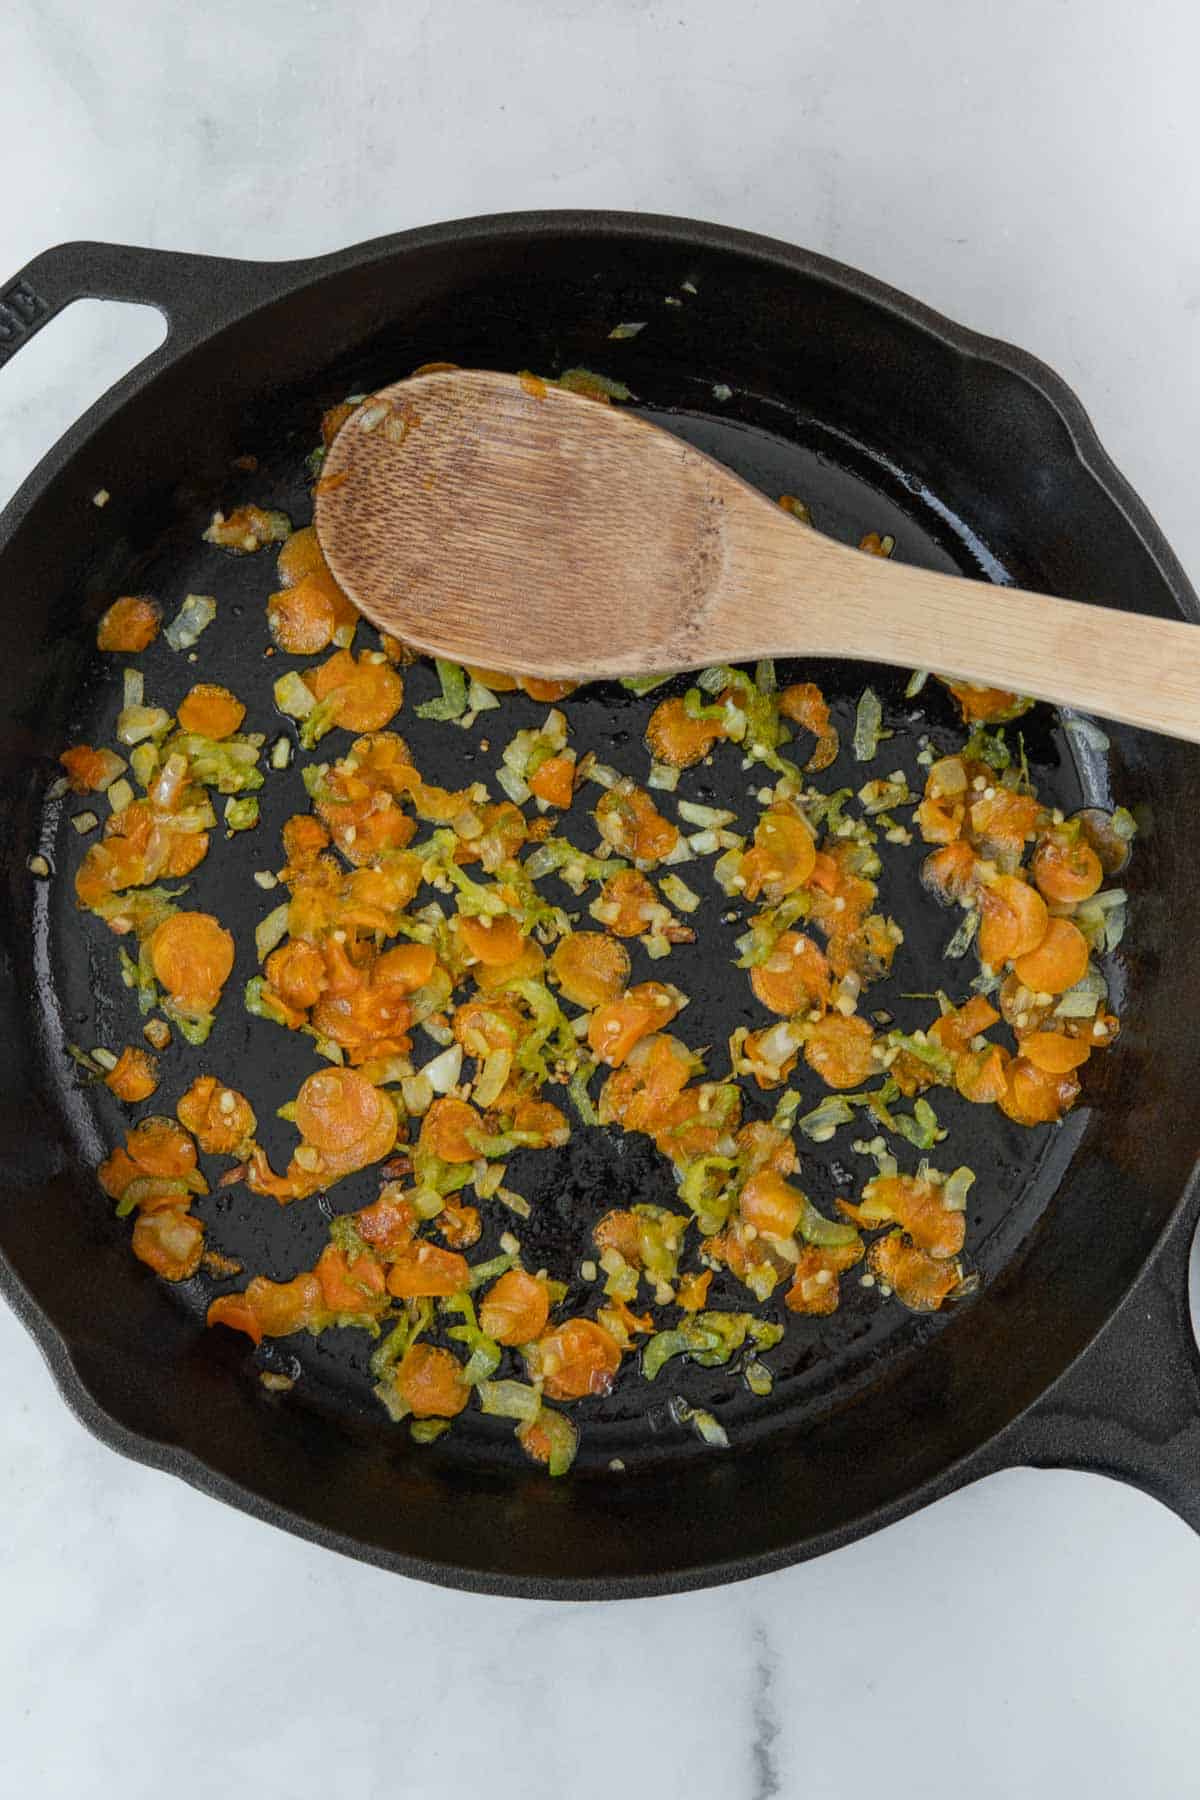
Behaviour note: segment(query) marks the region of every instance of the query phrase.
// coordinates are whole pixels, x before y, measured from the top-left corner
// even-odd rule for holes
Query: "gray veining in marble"
[[[81,235],[268,258],[307,254],[437,217],[532,206],[608,204],[711,217],[800,241],[871,270],[980,329],[1016,339],[1063,370],[1199,581],[1193,445],[1200,422],[1199,116],[1193,94],[1200,30],[1187,0],[1013,0],[1003,9],[947,0],[743,0],[737,7],[708,0],[493,0],[492,5],[215,0],[201,8],[40,0],[5,7],[0,23],[5,145],[0,267],[7,276],[46,243]],[[0,1315],[0,1792],[41,1800],[303,1793],[596,1800],[620,1786],[698,1800],[845,1800],[882,1791],[929,1800],[1004,1800],[1091,1791],[1172,1800],[1195,1787],[1200,1544],[1151,1500],[1097,1478],[1028,1472],[1005,1475],[822,1563],[718,1593],[594,1609],[472,1599],[395,1581],[272,1533],[96,1446],[63,1410],[33,1347],[7,1313]],[[76,307],[0,373],[0,496],[7,495],[67,422],[161,334],[152,313]]]

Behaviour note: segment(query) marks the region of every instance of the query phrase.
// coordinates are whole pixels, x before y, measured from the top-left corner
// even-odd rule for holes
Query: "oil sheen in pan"
[[[650,1385],[627,1358],[613,1395],[571,1409],[581,1429],[580,1473],[620,1457],[630,1469],[696,1449],[666,1411],[672,1394],[712,1409],[735,1445],[781,1424],[804,1425],[894,1371],[935,1334],[954,1327],[955,1309],[918,1317],[849,1274],[838,1312],[823,1320],[789,1315],[779,1293],[762,1311],[787,1322],[785,1339],[767,1358],[777,1380],[767,1401],[749,1395],[737,1374],[674,1362]],[[249,500],[286,510],[297,526],[312,516],[303,455],[316,438],[319,409],[314,402],[308,444],[294,429],[252,475],[232,471],[220,492],[194,495],[154,547],[125,570],[124,591],[156,593],[169,613],[187,592],[215,594],[221,611],[190,662],[159,641],[140,658],[148,699],[173,709],[195,679],[224,682],[248,704],[247,730],[291,729],[273,708],[272,683],[293,661],[266,652],[265,598],[275,584],[272,552],[236,559],[200,541],[211,510]],[[930,567],[1003,575],[966,528],[876,463],[775,407],[742,402],[737,419],[700,407],[684,388],[681,408],[650,413],[774,496],[787,491],[807,501],[819,527],[852,542],[868,529],[894,534],[899,558]],[[258,829],[227,840],[215,832],[207,859],[189,880],[188,904],[214,912],[235,934],[238,958],[207,1046],[197,1051],[174,1038],[151,1109],[169,1110],[197,1073],[209,1071],[249,1093],[273,1164],[285,1163],[295,1133],[274,1115],[317,1064],[308,1040],[244,1013],[241,988],[255,971],[253,926],[281,897],[255,885],[254,871],[279,867],[281,823],[308,805],[297,759],[286,772],[267,771]],[[487,1202],[480,1259],[510,1227],[522,1239],[524,1260],[572,1283],[565,1310],[584,1307],[591,1291],[578,1270],[592,1254],[590,1226],[605,1209],[639,1200],[675,1203],[671,1170],[647,1141],[572,1121],[572,1140],[562,1150],[514,1155],[506,1181],[532,1204],[528,1221]],[[967,1264],[986,1283],[1026,1251],[1087,1121],[1085,1096],[1063,1125],[1026,1130],[943,1089],[931,1096],[948,1137],[932,1155],[940,1167],[966,1162],[978,1172],[968,1211]],[[43,1007],[48,1054],[65,1059],[65,1040],[111,1046],[141,1042],[141,1017],[119,974],[116,941],[99,921],[76,911],[70,878],[83,849],[61,802],[46,823],[58,877],[47,889]],[[924,782],[916,758],[922,733],[940,754],[963,741],[953,701],[934,682],[913,702],[903,698],[909,671],[810,661],[781,678],[818,680],[830,700],[845,749],[818,784],[832,790],[902,768],[915,790]],[[367,1169],[320,1197],[282,1208],[241,1188],[217,1189],[194,1208],[208,1222],[208,1244],[243,1263],[245,1277],[217,1282],[203,1273],[171,1291],[201,1329],[208,1301],[258,1272],[280,1281],[311,1265],[326,1241],[329,1217],[364,1205],[377,1193],[378,1173]],[[365,1333],[334,1331],[264,1344],[258,1351],[223,1330],[209,1334],[204,1348],[237,1380],[267,1369],[299,1377],[286,1402],[331,1413],[356,1436],[396,1434],[372,1394]],[[664,966],[635,953],[635,976],[665,975],[691,997],[675,1029],[692,1046],[711,1046],[709,1070],[720,1074],[731,1029],[764,1021],[745,974],[732,966],[732,942],[742,928],[702,863],[687,875],[702,896],[697,945],[676,947]],[[868,990],[863,1012],[888,1011],[907,1029],[928,1022],[934,1002],[903,999],[911,990],[944,987],[961,999],[978,964],[942,960],[958,916],[935,905],[918,881],[926,845],[886,845],[879,903],[906,931],[894,976]],[[546,707],[510,694],[470,732],[415,718],[414,707],[437,689],[431,668],[407,670],[405,707],[396,722],[428,779],[448,785],[489,777],[511,733],[544,717]],[[573,743],[643,780],[649,763],[640,732],[653,703],[688,680],[638,701],[618,686],[597,683],[566,702]],[[1065,811],[1110,800],[1102,758],[1086,757],[1086,777],[1049,709],[1040,707],[1020,723],[1038,791]],[[802,1184],[823,1211],[871,1177],[875,1165],[850,1149],[853,1125],[822,1146],[799,1136]],[[683,776],[679,793],[735,810],[748,831],[757,812],[754,775],[731,749]],[[115,660],[97,658],[75,699],[69,741],[111,742],[122,678]],[[437,1459],[519,1461],[509,1425],[469,1409],[428,1454]],[[94,1168],[97,1145],[120,1141],[129,1119],[101,1086],[78,1090],[71,1115],[80,1160]],[[867,682],[880,694],[891,730],[872,765],[856,764],[849,751],[855,703]],[[600,790],[583,788],[561,830],[584,848],[596,837],[588,813]],[[749,1293],[722,1271],[709,1292],[715,1307],[753,1308]],[[769,1116],[778,1097],[744,1086],[746,1118]],[[806,1107],[828,1092],[801,1064]],[[337,757],[350,742],[341,732],[324,741],[317,759]],[[587,904],[564,889],[554,895],[571,911]],[[97,1187],[97,1215],[112,1211]]]

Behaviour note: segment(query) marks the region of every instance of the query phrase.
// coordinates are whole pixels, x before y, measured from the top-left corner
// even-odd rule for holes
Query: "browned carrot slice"
[[[194,1135],[202,1151],[208,1154],[233,1154],[249,1144],[257,1127],[256,1115],[245,1096],[220,1082],[212,1075],[198,1076],[178,1102],[176,1110],[181,1123]]]
[[[630,957],[623,945],[605,933],[578,930],[559,940],[550,961],[550,970],[566,997],[580,1006],[595,1007],[616,998],[626,987],[630,970]]]
[[[649,912],[660,904],[654,889],[645,876],[636,870],[624,870],[610,877],[603,885],[597,914],[610,932],[619,937],[630,937],[643,934],[651,930]]]
[[[388,1104],[373,1085],[357,1070],[340,1067],[319,1071],[304,1082],[295,1101],[295,1123],[304,1140],[320,1151],[337,1155],[363,1140],[377,1122],[381,1106]]]
[[[1042,1072],[1052,1075],[1066,1074],[1083,1065],[1089,1058],[1091,1046],[1086,1039],[1069,1037],[1062,1033],[1051,1031],[1036,1031],[1020,1038],[1020,1054]]]
[[[861,1085],[877,1067],[873,1053],[874,1035],[867,1021],[855,1016],[845,1017],[838,1013],[831,1013],[812,1026],[805,1048],[805,1059],[829,1087],[847,1089]]]
[[[1047,900],[1060,904],[1076,904],[1091,897],[1101,886],[1103,871],[1099,856],[1081,834],[1072,841],[1045,837],[1039,844],[1032,859],[1031,866],[1035,881]]]
[[[469,954],[485,965],[492,966],[513,963],[521,954],[525,940],[517,922],[510,914],[494,917],[459,915],[456,920],[456,930]]]
[[[228,689],[217,684],[201,683],[195,685],[180,704],[177,715],[180,726],[186,731],[218,741],[238,731],[245,717],[245,705]]]
[[[553,756],[544,761],[529,779],[529,787],[536,797],[555,807],[566,808],[570,806],[573,796],[576,766],[572,758],[564,756]]]
[[[313,1271],[320,1283],[324,1309],[334,1314],[371,1315],[386,1308],[386,1286],[384,1269],[372,1254],[360,1254],[352,1259],[337,1245],[330,1243],[323,1251]]]
[[[545,1285],[522,1270],[513,1268],[501,1275],[484,1296],[479,1313],[480,1327],[500,1344],[511,1346],[533,1342],[544,1330],[548,1319],[549,1301]]]
[[[531,1363],[544,1379],[544,1391],[551,1399],[568,1400],[609,1393],[620,1365],[620,1347],[610,1333],[594,1321],[586,1318],[571,1318],[541,1336],[530,1349]]]
[[[1089,960],[1088,944],[1077,926],[1068,919],[1058,917],[1049,919],[1047,930],[1037,947],[1014,961],[1014,969],[1022,983],[1034,993],[1059,994],[1074,986],[1086,973]]]
[[[390,1265],[387,1276],[388,1291],[398,1298],[445,1297],[466,1289],[469,1279],[469,1267],[464,1257],[457,1253],[426,1242],[413,1245]]]
[[[478,1153],[468,1139],[483,1130],[482,1119],[477,1109],[468,1103],[450,1096],[443,1096],[434,1100],[422,1120],[418,1143],[421,1150],[429,1152],[446,1162],[458,1163],[474,1161]]]
[[[738,1202],[741,1219],[762,1236],[785,1239],[794,1235],[804,1210],[804,1195],[773,1170],[765,1169],[750,1177],[743,1187]]]
[[[653,758],[664,765],[682,769],[697,765],[725,735],[724,724],[719,720],[708,718],[695,718],[688,714],[683,697],[673,697],[662,701],[654,710],[645,730],[645,742]]]
[[[314,1273],[306,1272],[287,1282],[275,1283],[264,1277],[253,1277],[243,1293],[220,1297],[212,1302],[207,1313],[207,1325],[223,1324],[246,1333],[257,1344],[265,1337],[287,1336],[319,1320],[323,1305],[320,1281]]]
[[[158,926],[150,939],[151,962],[156,979],[178,1005],[203,1013],[211,1013],[217,1004],[223,987],[232,969],[234,957],[234,940],[212,915],[196,912],[180,912],[169,917]]]
[[[867,1254],[868,1266],[875,1278],[891,1287],[903,1304],[917,1312],[938,1311],[944,1302],[961,1285],[961,1271],[955,1259],[938,1260],[905,1239],[903,1232],[896,1230],[873,1242]]]
[[[159,1079],[156,1059],[143,1049],[128,1046],[123,1049],[116,1065],[105,1077],[105,1083],[118,1098],[127,1103],[136,1103],[146,1099],[157,1089]]]
[[[628,990],[621,998],[604,1003],[595,1009],[588,1024],[587,1040],[597,1060],[611,1067],[619,1067],[639,1041],[666,1027],[679,1011],[679,1001],[676,995],[661,983],[648,981]]]
[[[454,1417],[468,1404],[469,1390],[461,1380],[462,1367],[452,1351],[418,1342],[412,1345],[396,1367],[393,1379],[396,1391],[416,1418]]]
[[[205,1225],[184,1208],[176,1206],[140,1213],[134,1224],[132,1236],[133,1254],[164,1279],[174,1282],[189,1279],[198,1269],[203,1247]]]
[[[787,931],[780,935],[768,960],[751,969],[751,985],[756,998],[773,1012],[786,1016],[815,1007],[823,1007],[828,1003],[830,984],[830,968],[827,958],[812,939],[803,933]]]
[[[97,644],[100,651],[135,653],[147,648],[157,635],[161,621],[161,610],[154,600],[142,596],[123,596],[112,603],[100,619],[97,630]]]
[[[85,743],[69,748],[60,755],[59,761],[67,772],[69,786],[74,793],[103,791],[119,776],[125,766],[123,759],[108,749],[95,749]]]

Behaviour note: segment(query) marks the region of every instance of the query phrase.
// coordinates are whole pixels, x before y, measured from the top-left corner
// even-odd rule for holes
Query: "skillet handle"
[[[1200,1534],[1200,1359],[1189,1307],[1189,1272],[1193,1240],[1200,1215],[1200,1174],[1195,1174],[1151,1260],[1111,1320],[1062,1378],[1004,1435],[1002,1452],[1004,1464],[1077,1469],[1099,1473],[1130,1483],[1159,1500]]]
[[[167,317],[173,354],[212,330],[214,325],[245,311],[280,285],[280,271],[293,267],[80,240],[45,250],[0,289],[0,366],[6,362],[63,309],[77,299],[94,298],[153,306]]]

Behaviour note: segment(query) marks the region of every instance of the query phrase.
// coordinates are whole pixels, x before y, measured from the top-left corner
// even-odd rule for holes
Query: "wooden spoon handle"
[[[773,567],[767,580],[760,554],[755,591],[746,593],[741,633],[782,654],[794,643],[803,655],[819,651],[954,675],[1200,743],[1200,629],[1196,625],[985,584],[874,558],[826,539],[805,544],[789,584],[785,568],[791,554],[784,532],[770,532]],[[821,593],[820,607],[802,621],[802,584]]]

